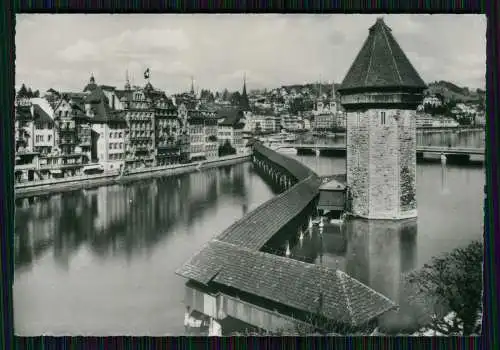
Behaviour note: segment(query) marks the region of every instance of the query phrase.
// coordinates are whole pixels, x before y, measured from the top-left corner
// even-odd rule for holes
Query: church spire
[[[131,89],[130,80],[129,82],[129,77],[128,68],[126,71],[126,77],[125,90],[129,90]]]
[[[243,78],[243,87],[241,96],[241,100],[240,107],[241,107],[245,110],[249,110],[249,102],[246,89],[246,73],[244,73]]]
[[[194,85],[194,79],[191,75],[191,88],[190,92],[193,96],[195,94]]]

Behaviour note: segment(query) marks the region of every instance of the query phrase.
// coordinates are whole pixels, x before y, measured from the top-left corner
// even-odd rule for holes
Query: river
[[[59,335],[177,335],[184,332],[183,320],[185,309],[183,302],[185,280],[173,273],[208,241],[246,213],[274,196],[271,188],[252,171],[250,162],[178,176],[131,183],[125,186],[116,185],[85,191],[70,192],[37,199],[19,201],[16,206],[14,303],[15,333],[24,337],[44,334]]]
[[[22,336],[49,335],[178,335],[184,332],[183,320],[185,308],[183,302],[185,281],[173,272],[209,240],[245,214],[274,196],[272,189],[253,171],[250,162],[178,176],[104,187],[86,191],[78,191],[19,201],[16,205],[14,307],[15,333]],[[292,257],[313,256],[315,262],[330,265],[346,271],[354,277],[402,304],[400,312],[387,315],[381,322],[389,329],[412,325],[412,310],[404,307],[404,300],[399,283],[401,274],[421,266],[434,256],[482,237],[484,167],[431,164],[418,164],[417,169],[417,183],[418,219],[401,224],[355,220],[345,225],[346,239],[339,239],[335,234],[325,234],[320,247],[315,233],[292,248]],[[345,172],[345,159],[309,156],[294,156],[323,175]]]

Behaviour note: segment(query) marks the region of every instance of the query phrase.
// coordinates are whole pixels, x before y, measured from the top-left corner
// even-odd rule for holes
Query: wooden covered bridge
[[[202,247],[200,251],[175,272],[187,279],[185,303],[189,312],[197,311],[209,317],[211,325],[219,323],[227,317],[235,318],[261,329],[275,331],[306,322],[314,315],[353,330],[375,324],[379,316],[396,307],[394,302],[341,271],[298,261],[265,252],[264,247],[280,230],[299,216],[309,213],[317,198],[324,180],[300,162],[275,152],[257,143],[254,147],[252,162],[266,177],[283,187],[283,192],[246,215]]]

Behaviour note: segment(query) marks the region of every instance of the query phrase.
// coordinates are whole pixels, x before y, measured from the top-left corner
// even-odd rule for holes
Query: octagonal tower
[[[347,115],[346,162],[349,207],[352,215],[370,219],[403,219],[417,216],[416,187],[416,107],[421,103],[426,86],[392,35],[391,30],[384,22],[382,18],[378,18],[376,22],[369,30],[369,35],[346,75],[338,90]]]

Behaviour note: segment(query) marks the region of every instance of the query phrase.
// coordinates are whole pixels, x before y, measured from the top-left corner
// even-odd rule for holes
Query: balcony
[[[59,145],[73,145],[77,143],[75,139],[65,139],[63,138],[59,140]]]

